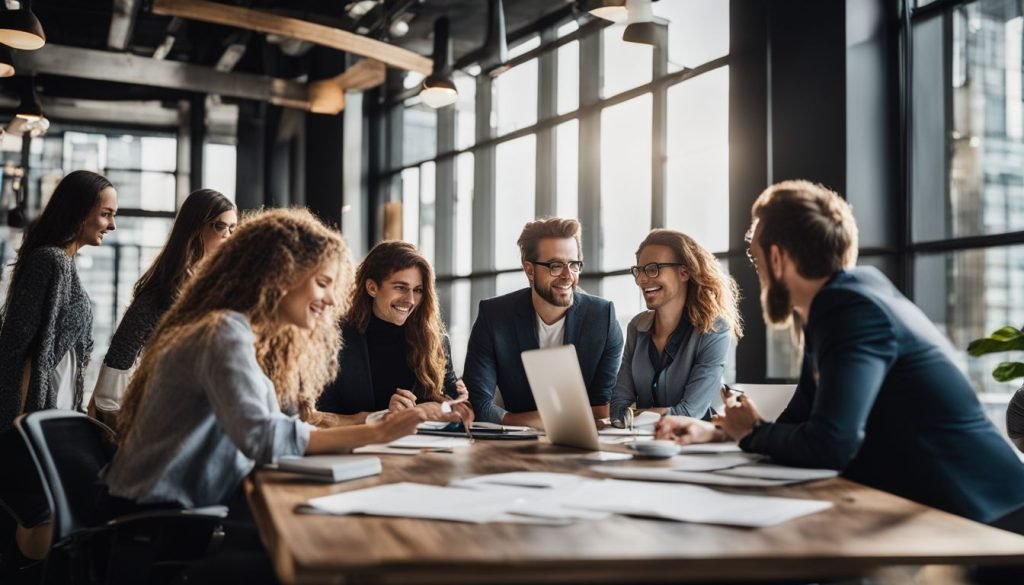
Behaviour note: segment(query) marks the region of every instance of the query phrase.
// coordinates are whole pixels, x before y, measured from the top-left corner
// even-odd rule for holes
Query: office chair
[[[98,517],[97,505],[106,490],[97,475],[114,455],[113,433],[108,427],[79,412],[60,410],[46,410],[23,415],[15,420],[15,427],[24,439],[38,471],[52,514],[52,542],[43,572],[43,583],[148,583],[169,580],[190,562],[204,556],[221,521],[227,514],[227,508],[222,506],[194,509],[158,509],[129,514],[109,520]]]

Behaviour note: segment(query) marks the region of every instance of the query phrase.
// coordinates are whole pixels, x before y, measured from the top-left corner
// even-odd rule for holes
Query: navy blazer
[[[355,326],[345,325],[342,329],[342,338],[343,344],[339,354],[340,367],[338,377],[326,387],[316,403],[318,411],[342,414],[351,414],[374,411],[374,394],[368,344],[365,334],[360,332]],[[447,365],[444,384],[445,394],[452,397],[456,396],[455,384],[457,380],[452,363],[449,339],[445,335],[444,343]]]
[[[528,412],[537,410],[521,359],[521,352],[538,348],[537,316],[532,305],[530,287],[480,302],[477,319],[472,328],[463,375],[478,421],[500,423],[506,412]],[[609,301],[577,291],[565,317],[564,344],[574,344],[591,405],[608,404],[614,386],[623,348],[623,335],[615,316],[614,305]],[[505,405],[504,409],[494,404],[495,386],[499,387]]]
[[[924,313],[901,294],[879,271],[868,266],[836,273],[813,299],[805,329],[805,347],[801,377],[794,397],[775,423],[759,426],[740,443],[745,450],[768,455],[781,464],[841,470],[846,478],[981,522],[990,522],[1024,506],[1024,465],[988,419],[968,379],[954,364],[952,347]]]

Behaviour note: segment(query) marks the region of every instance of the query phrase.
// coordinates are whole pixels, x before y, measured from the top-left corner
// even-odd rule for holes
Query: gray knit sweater
[[[74,262],[62,247],[50,246],[32,251],[24,262],[17,285],[9,289],[7,311],[0,333],[0,432],[8,429],[21,411],[21,382],[26,361],[31,361],[31,371],[24,412],[56,408],[57,388],[51,387],[50,374],[70,349],[75,349],[77,372],[75,384],[74,409],[81,410],[83,406],[83,377],[93,346],[91,334],[92,310],[89,298],[82,287]]]
[[[168,308],[160,302],[155,294],[143,294],[135,297],[123,316],[112,339],[104,361],[107,366],[122,370],[128,370],[134,365],[141,350],[152,334],[161,318]]]

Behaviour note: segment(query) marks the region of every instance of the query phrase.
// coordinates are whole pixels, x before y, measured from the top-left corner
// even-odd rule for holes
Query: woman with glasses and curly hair
[[[450,353],[450,348],[437,301],[433,270],[430,264],[412,244],[400,241],[384,241],[375,246],[358,268],[349,309],[342,321],[343,348],[340,357],[342,374],[320,395],[319,410],[340,414],[351,422],[361,422],[372,412],[405,410],[423,402],[441,402],[449,398],[466,400],[469,394],[455,375]]]
[[[674,230],[656,229],[651,231],[636,251],[637,265],[630,269],[649,309],[632,319],[628,326],[624,353],[610,405],[612,423],[620,426],[631,406],[659,413],[709,419],[712,413],[711,405],[719,390],[731,339],[742,337],[742,327],[738,309],[738,288],[732,278],[722,270],[716,258],[689,236]]]
[[[217,253],[201,264],[156,329],[128,389],[120,415],[119,449],[104,475],[115,512],[151,504],[195,507],[225,503],[238,495],[242,480],[256,464],[271,464],[283,456],[346,452],[362,444],[384,442],[414,432],[422,419],[454,420],[466,410],[457,404],[454,413],[442,414],[439,405],[426,405],[390,415],[379,423],[322,429],[310,425],[318,392],[337,374],[337,300],[351,283],[350,261],[343,239],[305,210],[275,210],[261,213],[245,222]]]
[[[200,189],[190,194],[181,206],[165,246],[148,269],[135,284],[133,300],[123,316],[112,339],[97,381],[89,411],[110,426],[116,426],[116,415],[133,368],[141,351],[161,318],[178,296],[187,279],[192,276],[197,263],[224,243],[237,226],[238,216],[235,205],[220,192],[210,189]]]

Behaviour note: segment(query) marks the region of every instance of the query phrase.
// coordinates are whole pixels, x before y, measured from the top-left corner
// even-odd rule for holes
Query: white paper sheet
[[[598,431],[599,436],[604,437],[653,437],[654,433],[653,428],[637,429],[633,430],[608,427]]]
[[[354,454],[396,455],[409,456],[418,455],[420,451],[413,449],[406,449],[390,447],[386,444],[371,444],[353,449]]]
[[[450,483],[451,486],[477,489],[503,493],[509,503],[509,513],[552,519],[603,519],[610,516],[610,512],[579,509],[564,506],[560,501],[567,495],[576,489],[580,484],[594,480],[573,474],[542,472],[508,472],[455,480]]]
[[[681,447],[681,453],[686,454],[708,454],[731,453],[741,453],[742,450],[737,443],[726,442],[720,443],[709,443],[685,445]]]
[[[394,517],[401,517],[474,523],[507,522],[562,525],[571,521],[567,518],[517,515],[509,512],[516,502],[501,491],[477,490],[403,482],[344,492],[312,499],[299,508],[299,512],[338,515],[361,514]]]
[[[755,463],[724,470],[720,474],[748,478],[758,478],[774,480],[812,481],[832,478],[838,476],[838,471],[826,469],[798,468],[765,463]]]
[[[389,447],[401,449],[419,449],[423,448],[432,449],[448,449],[460,447],[465,447],[471,444],[468,438],[425,435],[408,435],[387,443]]]
[[[631,481],[607,480],[600,482],[584,482],[562,502],[565,506],[648,517],[656,517],[678,521],[748,527],[767,527],[830,508],[832,503],[824,501],[745,495],[725,494],[703,487]]]
[[[619,479],[685,483],[703,485],[737,487],[775,487],[789,485],[800,482],[797,480],[780,480],[740,477],[726,475],[721,472],[702,472],[684,471],[667,467],[645,467],[603,465],[592,467],[594,471]]]

